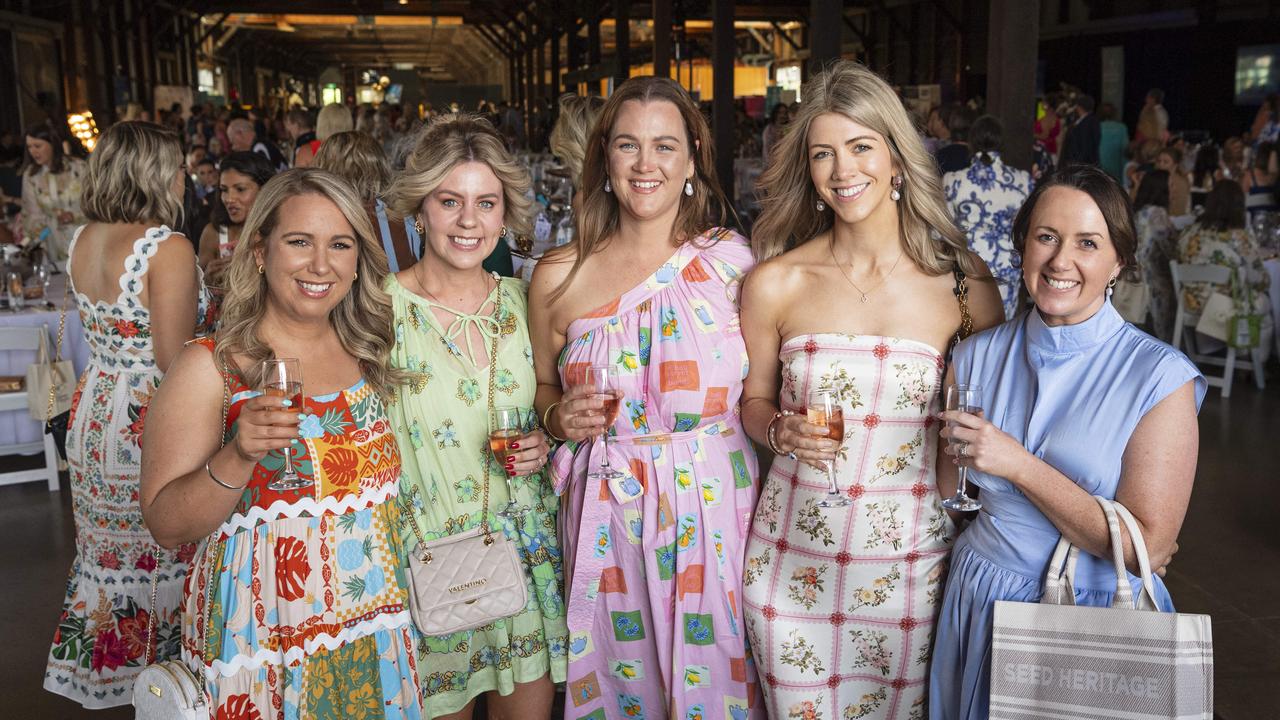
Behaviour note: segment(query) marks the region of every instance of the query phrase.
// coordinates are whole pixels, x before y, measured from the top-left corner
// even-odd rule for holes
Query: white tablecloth
[[[41,442],[43,429],[40,422],[32,420],[26,410],[0,412],[0,445],[8,445]],[[0,311],[0,327],[29,327],[43,325],[48,329],[51,353],[56,347],[60,310],[31,306],[19,312]],[[84,371],[89,357],[89,350],[73,299],[68,299],[69,307],[67,315],[62,352],[63,358],[71,360],[78,375]],[[36,352],[10,351],[0,351],[0,375],[25,375],[27,368],[36,358]],[[65,289],[66,274],[58,274],[51,281],[50,298],[60,307]]]

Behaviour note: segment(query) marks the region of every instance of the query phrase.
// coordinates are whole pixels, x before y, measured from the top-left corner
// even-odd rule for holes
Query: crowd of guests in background
[[[1214,145],[1171,133],[1159,90],[1149,92],[1132,138],[1111,107],[1080,93],[1044,98],[1028,170],[1006,163],[1002,122],[967,105],[950,103],[914,119],[888,83],[863,66],[842,60],[810,79],[801,105],[779,105],[748,134],[765,157],[761,211],[747,239],[729,225],[734,210],[716,178],[711,131],[698,104],[670,79],[632,78],[606,100],[568,96],[528,122],[508,103],[420,118],[395,106],[238,113],[200,105],[113,124],[86,162],[48,123],[26,134],[18,239],[38,239],[69,278],[91,353],[67,434],[78,548],[44,686],[92,708],[128,703],[136,675],[152,657],[186,662],[217,716],[470,718],[480,698],[499,716],[547,718],[561,684],[569,717],[904,717],[985,718],[992,602],[1038,598],[1044,565],[1061,535],[1082,549],[1075,602],[1108,607],[1115,589],[1106,519],[1090,495],[1118,498],[1141,520],[1154,568],[1168,563],[1191,493],[1204,379],[1183,353],[1126,322],[1111,299],[1118,282],[1142,280],[1152,299],[1138,323],[1167,343],[1176,307],[1168,260],[1240,269],[1250,313],[1267,291],[1259,233],[1276,209],[1278,102],[1271,97],[1248,133]],[[499,535],[514,546],[528,601],[517,613],[456,632],[432,636],[411,622],[405,564],[441,540],[473,532]],[[573,186],[574,240],[542,255],[529,282],[513,278],[512,253],[541,210],[522,150],[549,143]],[[956,492],[958,467],[968,468],[984,508],[966,527],[940,501]],[[943,411],[939,389],[966,381],[986,388],[985,412]],[[268,393],[279,358],[300,358],[302,386]],[[844,431],[809,421],[815,397],[841,410]],[[493,450],[489,435],[503,408],[518,418],[505,449]],[[1093,433],[1052,433],[1054,426],[1084,416],[1105,424]],[[1187,284],[1182,303],[1200,309],[1217,287]],[[1157,577],[1155,600],[1167,611],[1173,603]]]

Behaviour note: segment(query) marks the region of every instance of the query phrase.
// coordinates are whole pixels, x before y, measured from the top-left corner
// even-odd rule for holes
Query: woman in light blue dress
[[[947,381],[981,385],[984,414],[943,412],[949,444],[939,462],[938,483],[943,497],[954,493],[957,462],[967,466],[983,507],[956,543],[936,635],[930,681],[930,716],[933,720],[988,717],[991,628],[995,600],[1039,602],[1048,561],[1061,535],[1082,549],[1076,570],[1076,605],[1108,607],[1116,588],[1106,521],[1092,494],[1116,499],[1132,511],[1142,525],[1153,567],[1162,567],[1171,556],[1190,496],[1198,447],[1196,415],[1206,387],[1203,377],[1183,354],[1126,323],[1111,304],[1108,289],[1122,271],[1134,271],[1136,241],[1129,205],[1117,183],[1096,167],[1072,166],[1051,175],[1032,194],[1014,222],[1014,241],[1023,259],[1023,280],[1036,307],[1003,325],[975,335],[957,346]],[[1162,611],[1172,610],[1172,600],[1157,577],[1157,602]],[[1138,565],[1128,542],[1124,554],[1131,572]]]

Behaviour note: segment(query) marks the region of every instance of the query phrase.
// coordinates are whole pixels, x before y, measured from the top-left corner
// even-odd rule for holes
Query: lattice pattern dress
[[[236,507],[215,533],[212,549],[201,546],[184,589],[182,653],[189,666],[203,670],[214,717],[250,720],[361,719],[417,720],[421,715],[413,636],[403,567],[406,560],[397,530],[401,456],[381,397],[362,380],[339,393],[308,397],[293,460],[296,471],[315,485],[298,490],[274,491],[266,486],[283,469],[283,455],[271,452],[258,463]],[[227,437],[230,443],[243,403],[257,394],[231,374]],[[197,340],[212,353],[213,339]]]
[[[736,302],[739,279],[753,264],[746,240],[728,231],[685,244],[647,280],[608,305],[570,324],[558,367],[565,387],[581,383],[589,364],[615,364],[624,398],[609,447],[610,463],[627,477],[606,485],[586,474],[601,461],[604,448],[600,440],[562,445],[553,461],[553,476],[567,503],[561,519],[567,559],[569,639],[568,719],[635,718],[693,720],[762,718],[754,664],[742,625],[741,572],[746,536],[756,497],[756,460],[737,411],[747,361]]]
[[[173,232],[164,226],[148,229],[126,260],[119,280],[120,294],[113,303],[93,302],[77,291],[74,295],[91,358],[75,393],[67,439],[67,455],[76,532],[77,555],[69,575],[67,592],[45,673],[44,688],[94,709],[131,703],[133,680],[142,669],[150,604],[151,573],[159,574],[157,593],[157,656],[164,659],[178,654],[180,585],[195,548],[187,545],[173,552],[157,546],[144,525],[139,503],[141,439],[147,406],[162,377],[153,355],[149,310],[138,300],[151,259]],[[200,283],[196,335],[210,326],[209,294]]]
[[[747,554],[744,584],[748,633],[757,656],[771,718],[842,720],[861,718],[923,718],[933,624],[943,589],[944,563],[955,528],[940,504],[935,477],[937,389],[944,360],[935,349],[919,341],[862,335],[813,334],[794,337],[782,345],[780,406],[803,414],[808,393],[815,388],[837,391],[844,414],[846,434],[835,465],[838,483],[853,502],[844,508],[817,507],[829,488],[826,473],[784,456],[775,459],[755,515]]]

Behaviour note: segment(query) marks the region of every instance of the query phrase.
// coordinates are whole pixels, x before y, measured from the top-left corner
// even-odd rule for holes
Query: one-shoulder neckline
[[[833,332],[819,332],[815,333],[801,333],[791,337],[781,343],[779,351],[780,355],[788,350],[788,346],[802,339],[809,339],[823,337],[835,337],[846,340],[856,340],[866,338],[912,344],[923,347],[938,357],[944,357],[943,353],[929,343],[924,341],[911,338],[872,334],[841,333]]]

